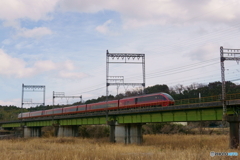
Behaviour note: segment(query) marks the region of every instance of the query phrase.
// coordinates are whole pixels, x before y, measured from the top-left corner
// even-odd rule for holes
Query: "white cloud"
[[[7,45],[11,44],[11,40],[10,39],[6,39],[2,41],[2,44]]]
[[[3,26],[8,27],[12,27],[16,29],[17,29],[17,36],[29,38],[38,38],[43,36],[52,34],[51,30],[45,27],[40,27],[32,29],[21,28],[21,20],[26,19],[35,21],[42,20],[48,20],[52,19],[51,15],[49,14],[52,13],[55,9],[56,5],[59,0],[50,0],[52,1],[44,0],[33,1],[31,0],[9,0],[5,1],[4,0],[0,1],[0,20],[3,20]]]
[[[75,11],[91,13],[95,13],[97,12],[105,9],[109,9],[115,6],[119,3],[118,1],[114,1],[100,0],[90,0],[86,1],[82,0],[60,0],[60,4],[59,2],[60,8],[64,11]]]
[[[36,61],[32,66],[28,67],[27,66],[28,64],[24,60],[17,58],[12,57],[7,54],[1,49],[0,50],[0,75],[19,78],[30,77],[36,76],[37,75],[43,73],[47,76],[48,74],[51,75],[51,71],[53,71],[57,73],[59,77],[64,78],[81,78],[85,76],[83,73],[75,72],[74,69],[74,65],[70,60],[66,60],[65,62],[54,63],[53,61],[49,60],[40,61]]]
[[[15,48],[20,50],[24,48],[31,48],[32,46],[32,44],[27,42],[28,41],[23,41],[15,45]]]
[[[6,1],[0,1],[0,19],[5,20],[5,25],[19,27],[19,23],[18,20],[23,19],[28,19],[36,21],[41,20],[48,20],[52,18],[51,15],[58,7],[63,11],[67,11],[91,13],[107,10],[119,12],[122,19],[124,28],[130,28],[155,24],[161,25],[169,23],[174,24],[181,24],[179,25],[195,22],[202,21],[210,23],[224,23],[235,22],[236,20],[240,20],[240,12],[239,8],[240,4],[239,0],[203,0],[199,1],[179,0],[130,0],[126,1],[118,0],[113,1],[105,0],[50,0],[40,0],[36,1],[28,0],[10,0]],[[104,25],[97,30],[104,32]]]
[[[21,104],[21,99],[13,99],[9,100],[4,100],[6,101],[0,100],[0,105],[7,105],[8,106],[12,105],[19,106],[20,102]]]
[[[39,38],[46,35],[51,35],[52,33],[53,32],[49,29],[45,27],[35,27],[37,28],[29,29],[23,28],[18,31],[17,36],[21,37],[32,38]]]
[[[240,9],[239,11],[240,2],[236,0],[203,0],[199,1],[179,0],[151,0],[147,1],[143,0],[130,0],[126,1],[118,0],[113,1],[103,0],[90,0],[86,1],[82,0],[61,0],[59,4],[60,8],[64,11],[74,11],[90,13],[96,13],[100,11],[108,10],[115,11],[120,13],[124,23],[123,27],[126,28],[138,27],[141,26],[155,24],[160,24],[160,25],[168,23],[179,24],[183,24],[195,22],[202,21],[210,23],[224,23],[233,22],[240,19]]]
[[[0,3],[0,19],[2,19],[8,21],[14,21],[12,20],[27,18],[36,21],[41,19],[46,20],[51,18],[49,15],[49,13],[53,12],[58,1],[59,0],[39,0],[35,1],[31,0],[1,0]]]
[[[73,70],[74,70],[74,66],[72,62],[69,60],[66,61],[58,67],[61,67],[62,69]]]
[[[103,25],[101,25],[97,26],[96,29],[97,31],[103,34],[108,34],[106,33],[110,32],[109,28],[108,28],[111,23],[111,20],[106,21]]]
[[[8,27],[21,28],[21,24],[20,24],[19,20],[5,20],[7,21],[3,21],[3,25],[4,27]]]
[[[51,15],[50,13],[54,12],[56,5],[59,0],[50,0],[52,1],[44,0],[33,1],[31,0],[9,0],[5,1],[0,1],[0,20],[3,20],[3,26],[8,27],[12,27],[16,29],[17,31],[17,36],[21,37],[32,38],[38,38],[43,36],[52,34],[51,30],[45,27],[39,27],[31,29],[21,28],[21,20],[26,19],[35,21],[44,20],[48,20],[52,19]]]
[[[25,72],[26,75],[28,71],[32,72],[31,71],[25,68],[25,62],[24,61],[20,59],[14,58],[10,56],[5,53],[4,52],[4,51],[0,49],[0,74],[8,76],[13,75],[15,75],[17,77],[22,77],[24,73],[23,74],[24,69],[26,69]]]
[[[57,65],[53,62],[49,60],[45,60],[47,61],[37,61],[34,65],[34,69],[35,67],[38,72],[42,72],[49,71],[57,69]]]
[[[79,79],[85,77],[86,77],[86,75],[82,73],[73,72],[65,71],[60,71],[59,74],[60,77],[63,78],[75,79]]]
[[[193,60],[205,61],[206,60],[212,59],[216,54],[216,53],[220,53],[219,48],[220,48],[218,44],[212,43],[208,43],[204,45],[189,52],[187,55],[188,56]]]

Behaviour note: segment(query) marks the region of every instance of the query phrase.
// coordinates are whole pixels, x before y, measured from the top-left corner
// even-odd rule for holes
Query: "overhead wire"
[[[176,70],[177,68],[174,68],[173,71],[175,72],[166,74],[167,75],[175,74],[176,71],[181,72],[187,72],[185,71],[191,70],[198,69],[196,68],[189,69],[187,70],[185,68],[190,66],[194,66],[196,64],[196,65],[199,64],[204,64],[202,63],[195,63],[195,64],[191,64],[179,67],[178,68],[179,69],[180,67],[180,69],[184,69],[186,70],[181,70],[183,71],[179,70]],[[102,86],[96,89],[90,90],[89,90],[81,92],[82,93],[86,93],[101,89],[105,88],[105,86]],[[155,78],[160,76],[152,76],[154,77],[149,77],[151,78]],[[164,71],[161,73],[166,73],[170,71]],[[133,77],[131,78],[136,78],[137,76]],[[200,66],[202,67],[197,67],[200,68],[205,66]],[[207,60],[207,62],[209,61],[211,60]],[[102,85],[100,84],[96,86]],[[214,64],[209,64],[212,65]],[[209,65],[204,65],[207,66]]]
[[[174,68],[171,69],[158,72],[151,73],[146,75],[146,76],[148,79],[157,77],[161,76],[165,76],[167,75],[179,73],[192,70],[208,66],[217,64],[220,62],[216,62],[214,63],[209,64],[205,65],[202,65],[202,64],[204,63],[197,63],[184,66],[182,66]],[[142,77],[140,76],[133,76],[131,77],[127,77],[128,79],[132,78],[136,78],[140,79],[137,77]],[[199,66],[197,67],[198,64],[203,66]],[[191,67],[193,68],[190,68]]]
[[[190,70],[199,69],[199,68],[208,66],[216,64],[217,63],[214,63],[204,66],[194,68],[187,70],[182,70],[181,72],[181,67],[176,68],[175,72],[174,69],[170,70],[168,70],[160,72],[155,72],[157,73],[151,72],[151,73],[146,75],[146,78],[149,79],[156,78],[161,76],[165,76],[173,74],[185,72]],[[175,44],[181,45],[182,44],[187,45],[185,44],[192,45],[194,45],[199,44],[198,40],[206,39],[207,36],[213,35],[213,33],[209,33],[201,36],[196,37],[191,43],[191,44],[185,42],[188,42],[188,39],[186,39]],[[225,29],[220,32],[218,31],[214,32],[214,36],[217,38],[220,36],[218,35],[222,36],[226,35],[226,31],[230,31]],[[165,46],[163,47],[168,49],[168,50],[173,48],[168,48],[176,45],[174,44],[170,44],[172,45]],[[135,76],[131,75],[131,77],[126,77],[129,78],[135,78],[140,76]],[[90,92],[95,90],[91,90],[89,91],[83,92],[81,93],[85,93]],[[239,26],[239,24],[234,24],[236,25],[232,25],[235,27]],[[100,87],[100,89],[104,88],[105,86],[104,87]],[[235,31],[233,28],[231,31]],[[169,72],[165,74],[162,74],[166,72]],[[191,65],[187,66],[190,67],[191,67]],[[194,43],[192,44],[192,42],[196,42]],[[193,16],[192,20],[194,18]],[[221,8],[220,6],[219,8]]]
[[[180,70],[186,68],[188,68],[194,66],[201,65],[205,63],[208,63],[212,61],[216,61],[218,59],[216,58],[208,60],[201,62],[195,63],[187,65],[176,67],[161,71],[157,70],[159,71],[155,71],[147,74],[146,76],[149,76],[153,74],[153,75],[161,73],[166,73],[164,72],[170,73],[168,72]],[[142,77],[138,75],[139,76],[133,76],[138,74],[132,74],[131,77],[127,77],[129,78],[131,78]]]

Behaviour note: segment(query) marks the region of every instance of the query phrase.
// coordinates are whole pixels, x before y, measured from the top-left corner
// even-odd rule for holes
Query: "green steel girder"
[[[105,116],[103,117],[94,117],[84,118],[68,119],[59,120],[59,124],[62,125],[93,125],[102,124],[106,124],[106,118]]]
[[[21,123],[5,123],[7,124],[2,124],[1,127],[4,128],[8,128],[17,127],[21,127]]]
[[[119,123],[142,123],[165,122],[178,122],[201,121],[218,121],[222,120],[223,114],[222,107],[214,107],[216,108],[212,108],[190,109],[183,110],[161,111],[157,112],[141,113],[135,113],[129,114],[115,115],[113,116],[109,115],[108,120],[115,120]],[[3,128],[18,127],[25,126],[32,127],[51,126],[55,124],[64,125],[90,125],[107,124],[105,115],[100,117],[90,117],[67,119],[54,120],[38,121],[27,122],[9,123],[1,124],[2,129]],[[233,107],[228,107],[228,114],[234,114],[236,109],[236,106],[231,106]]]
[[[163,122],[179,122],[198,121],[218,121],[222,120],[222,114],[223,116],[222,108],[213,108],[211,109],[204,109],[194,110],[174,111],[170,111],[155,113],[132,114],[130,115],[122,115],[116,116],[116,119],[118,123],[144,123]]]
[[[59,122],[56,120],[53,121],[51,120],[47,121],[37,121],[29,122],[25,122],[25,126],[31,127],[35,127],[48,126],[53,126],[51,125],[55,124]]]

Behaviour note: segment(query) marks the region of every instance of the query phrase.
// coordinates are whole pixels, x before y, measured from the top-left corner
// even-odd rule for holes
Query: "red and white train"
[[[18,119],[22,119],[40,117],[53,116],[60,115],[75,114],[80,113],[95,112],[109,110],[119,110],[137,108],[141,107],[160,106],[164,107],[172,105],[174,105],[174,100],[169,94],[161,92],[161,93],[148,94],[139,96],[131,97],[124,98],[119,100],[112,100],[107,102],[109,103],[104,102],[100,102],[96,103],[88,104],[77,105],[68,107],[51,109],[47,110],[38,111],[21,113],[18,115]]]

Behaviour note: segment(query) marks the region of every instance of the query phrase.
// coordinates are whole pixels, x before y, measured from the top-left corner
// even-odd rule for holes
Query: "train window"
[[[160,100],[165,100],[167,99],[163,96],[160,96]]]
[[[78,107],[78,111],[82,111],[85,110],[85,107]]]
[[[103,109],[101,108],[106,108],[106,104],[102,104],[100,108]],[[111,107],[111,104],[110,105]]]
[[[143,99],[142,98],[138,98],[138,103],[144,102],[143,101]]]
[[[98,105],[94,105],[93,104],[92,109],[101,109],[106,107],[106,105],[105,104],[102,104]]]
[[[54,110],[54,114],[57,113],[62,113],[62,109],[56,109],[58,110]]]
[[[65,111],[68,112],[75,112],[77,108],[66,108]]]
[[[47,110],[46,112],[45,110],[45,115],[53,114],[53,110]]]
[[[112,107],[116,107],[117,105],[117,103],[115,101],[114,103],[110,103],[110,105],[108,106]]]
[[[151,101],[155,99],[155,97],[153,96],[147,96],[149,97],[144,97],[138,98],[138,102],[141,103],[142,102]]]
[[[150,101],[157,101],[162,100],[166,100],[166,98],[160,95],[155,95],[157,96],[150,96],[138,98],[137,101],[138,103],[142,103]]]
[[[156,99],[155,96],[150,96],[149,99],[149,101],[154,101]]]
[[[42,112],[36,112],[34,113],[35,112],[31,113],[33,117],[34,116],[42,115]]]

